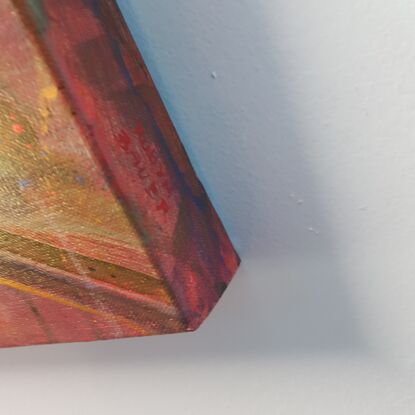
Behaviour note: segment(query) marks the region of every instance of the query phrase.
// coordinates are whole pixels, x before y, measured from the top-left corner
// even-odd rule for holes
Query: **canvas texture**
[[[0,62],[0,347],[63,342],[87,341],[191,331],[199,327],[215,305],[232,278],[239,264],[239,259],[205,191],[197,178],[141,56],[114,1],[110,0],[0,0],[0,40],[2,56]]]

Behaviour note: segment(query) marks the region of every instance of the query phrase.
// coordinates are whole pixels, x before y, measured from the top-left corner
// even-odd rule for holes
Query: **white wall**
[[[415,414],[415,94],[415,3],[410,0],[208,0],[119,0],[124,12],[194,163],[236,243],[245,264],[213,315],[196,334],[89,344],[6,350],[0,352],[0,408],[4,414],[97,414],[260,415]]]

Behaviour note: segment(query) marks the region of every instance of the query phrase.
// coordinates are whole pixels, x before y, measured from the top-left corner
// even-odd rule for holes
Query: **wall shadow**
[[[324,201],[303,141],[308,132],[301,127],[303,114],[296,111],[295,92],[290,89],[290,76],[286,71],[284,45],[278,45],[279,28],[271,28],[267,13],[256,1],[200,2],[201,15],[195,16],[186,0],[170,2],[155,0],[148,2],[133,0],[118,0],[188,152],[242,257],[243,266],[221,302],[198,332],[190,334],[94,343],[37,347],[6,350],[0,354],[0,368],[12,371],[29,366],[56,366],[142,364],[167,360],[195,362],[200,359],[262,358],[292,356],[317,356],[342,353],[363,354],[369,349],[359,328],[356,311],[347,286],[347,273],[342,267],[336,244],[336,236],[326,212]],[[193,38],[199,26],[201,37]]]

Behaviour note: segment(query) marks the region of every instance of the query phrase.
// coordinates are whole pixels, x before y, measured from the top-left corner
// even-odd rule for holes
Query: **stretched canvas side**
[[[5,289],[3,308],[10,314],[9,325],[16,326],[16,335],[3,342],[0,328],[0,346],[100,339],[168,333],[196,329],[210,312],[229,283],[239,264],[239,259],[220,221],[192,167],[148,71],[115,2],[111,0],[4,0],[0,6],[0,17],[7,23],[0,28],[0,41],[4,47],[0,76],[0,127],[7,139],[0,149],[0,164],[5,174],[1,177],[0,190],[13,195],[8,205],[0,206],[0,254],[6,253],[4,280],[0,279],[0,297]],[[11,303],[17,295],[21,295],[24,312],[17,322]],[[31,334],[26,314],[37,321],[37,335]],[[13,277],[13,268],[25,269],[22,275]],[[18,215],[13,214],[11,203],[19,205]],[[84,323],[71,326],[74,319]]]

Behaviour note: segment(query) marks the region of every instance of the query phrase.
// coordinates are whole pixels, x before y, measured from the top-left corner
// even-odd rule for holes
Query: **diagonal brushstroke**
[[[116,321],[121,324],[123,324],[136,331],[139,336],[149,335],[149,332],[130,320],[124,317],[116,315],[92,308],[68,299],[62,298],[56,295],[6,278],[0,276],[0,285],[39,297],[55,302],[68,307],[73,308],[86,313],[104,318],[110,321]]]

